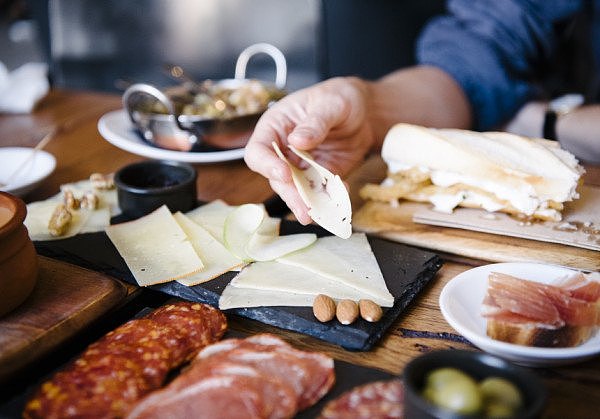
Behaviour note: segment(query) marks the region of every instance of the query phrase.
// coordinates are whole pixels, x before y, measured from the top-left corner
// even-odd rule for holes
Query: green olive
[[[509,407],[511,411],[515,411],[521,407],[523,402],[521,394],[519,390],[513,383],[506,379],[499,377],[488,377],[480,382],[479,387],[485,403],[487,405],[503,405]]]
[[[505,418],[510,418],[515,417],[515,411],[510,406],[500,403],[491,403],[485,405],[484,412],[486,418],[496,419]]]
[[[438,388],[434,389],[431,395],[433,403],[442,408],[461,414],[474,414],[480,412],[482,408],[482,397],[478,385],[474,380],[467,376],[467,378],[453,380]]]
[[[473,380],[470,376],[458,369],[450,367],[444,367],[433,370],[427,375],[426,379],[425,386],[434,389],[439,389],[445,386],[450,383],[453,383],[459,381],[467,381],[472,382]]]

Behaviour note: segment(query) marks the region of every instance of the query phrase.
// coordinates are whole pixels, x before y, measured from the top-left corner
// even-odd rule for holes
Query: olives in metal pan
[[[449,367],[434,369],[427,375],[422,393],[424,398],[440,408],[462,415],[478,415],[493,418],[507,418],[514,417],[523,404],[522,396],[518,388],[509,380],[499,377],[488,377],[479,382],[469,375],[458,369]]]

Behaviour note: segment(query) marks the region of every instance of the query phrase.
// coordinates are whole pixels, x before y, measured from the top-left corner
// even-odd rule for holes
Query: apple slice
[[[257,205],[253,204],[245,204],[236,208],[226,217],[224,225],[223,234],[224,242],[229,251],[242,260],[247,263],[252,262],[252,258],[246,253],[246,246],[249,242],[253,234],[257,231],[266,215],[264,209]]]
[[[246,247],[246,253],[253,261],[270,261],[307,247],[314,243],[317,239],[317,235],[310,233],[306,233],[281,236],[267,235],[256,232],[250,239]]]
[[[283,154],[277,143],[273,142],[272,145],[277,155],[288,164],[291,170],[293,181],[302,199],[309,209],[308,213],[315,222],[335,235],[345,239],[349,238],[352,233],[351,221],[352,211],[349,195],[341,178],[315,162],[309,154],[290,146],[290,150],[309,165],[308,169],[302,170],[293,165]]]

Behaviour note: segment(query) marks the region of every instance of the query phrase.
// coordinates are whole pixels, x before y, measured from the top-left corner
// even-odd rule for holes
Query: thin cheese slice
[[[299,169],[288,160],[281,151],[277,144],[273,141],[273,147],[277,155],[288,164],[291,170],[293,181],[302,199],[309,209],[308,213],[315,222],[332,233],[342,238],[348,238],[352,233],[351,221],[352,213],[351,203],[348,192],[343,182],[339,176],[334,174],[314,161],[309,154],[290,146],[289,147],[292,152],[309,164],[309,168],[304,170]]]
[[[277,259],[278,262],[303,268],[322,276],[338,281],[345,285],[356,289],[368,295],[375,301],[383,301],[382,305],[393,305],[394,298],[388,289],[376,259],[370,247],[365,233],[354,233],[349,239],[345,240],[335,236],[322,237],[309,247]]]
[[[210,234],[222,243],[223,243],[223,233],[225,221],[230,212],[234,210],[237,206],[231,206],[222,200],[214,200],[190,211],[185,214],[188,218],[205,228]]]
[[[145,286],[172,281],[195,273],[203,269],[203,263],[184,232],[166,206],[163,206],[153,212],[136,220],[107,227],[106,233],[121,255],[140,286]]]
[[[266,307],[264,306],[299,306],[309,307],[313,305],[315,295],[311,294],[291,293],[284,293],[277,291],[250,289],[227,286],[224,290],[219,300],[219,308],[223,310],[235,308]]]
[[[89,233],[103,231],[106,227],[110,225],[111,214],[109,206],[104,206],[94,210],[81,210],[88,213],[88,217],[86,221],[79,232],[80,234],[85,233]]]
[[[214,237],[224,244],[223,233],[226,217],[238,207],[227,204],[225,201],[217,199],[190,211],[185,214],[190,219],[204,228]],[[269,217],[265,217],[259,229],[260,234],[273,235],[278,235],[281,221],[279,218]],[[260,206],[264,209],[264,204],[255,204]]]
[[[70,211],[72,216],[71,220],[67,226],[65,233],[60,236],[53,236],[49,233],[48,226],[50,220],[53,213],[56,208],[62,201],[54,199],[48,199],[50,200],[34,202],[27,205],[27,214],[24,223],[28,230],[31,240],[38,241],[46,241],[62,239],[74,236],[80,233],[90,216],[90,211],[82,210],[74,210]]]
[[[307,294],[315,297],[319,294],[324,294],[338,300],[343,299],[348,299],[356,301],[365,298],[373,299],[377,304],[384,306],[391,306],[394,302],[383,298],[376,298],[357,289],[349,286],[337,279],[328,278],[314,273],[301,267],[271,261],[269,262],[256,262],[245,267],[230,283],[230,287],[242,288],[246,290],[249,296],[255,291],[279,291],[281,302],[277,305],[288,305],[286,299],[291,294]]]
[[[206,282],[219,276],[224,273],[242,266],[243,262],[237,258],[230,252],[204,228],[187,217],[179,212],[172,215],[187,236],[196,252],[200,257],[204,265],[204,270],[177,280],[179,282],[184,285],[191,286]]]

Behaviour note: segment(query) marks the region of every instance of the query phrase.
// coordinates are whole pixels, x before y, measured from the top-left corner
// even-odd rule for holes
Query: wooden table
[[[97,123],[100,116],[107,112],[121,107],[120,96],[83,92],[53,91],[31,115],[0,116],[0,145],[5,146],[33,146],[48,132],[57,127],[63,128],[59,135],[45,148],[57,158],[57,169],[39,188],[26,197],[27,202],[43,199],[57,193],[61,184],[87,178],[91,172],[113,172],[126,164],[145,159],[115,147],[103,139],[97,131]],[[475,260],[463,260],[445,255],[446,262],[431,285],[418,297],[392,327],[390,331],[371,352],[350,352],[307,336],[280,330],[250,320],[232,317],[230,321],[233,329],[252,332],[268,331],[280,335],[300,348],[325,352],[337,359],[398,374],[409,360],[432,349],[453,348],[476,349],[461,339],[442,317],[438,304],[439,293],[445,284],[456,275],[484,262]],[[542,368],[533,370],[544,380],[550,395],[544,417],[567,418],[586,418],[597,417],[600,406],[600,357],[579,364],[554,368]],[[265,201],[273,194],[266,180],[250,170],[240,161],[196,165],[198,173],[198,198],[206,202],[220,197],[231,204]],[[600,184],[600,167],[589,167],[585,182]]]

